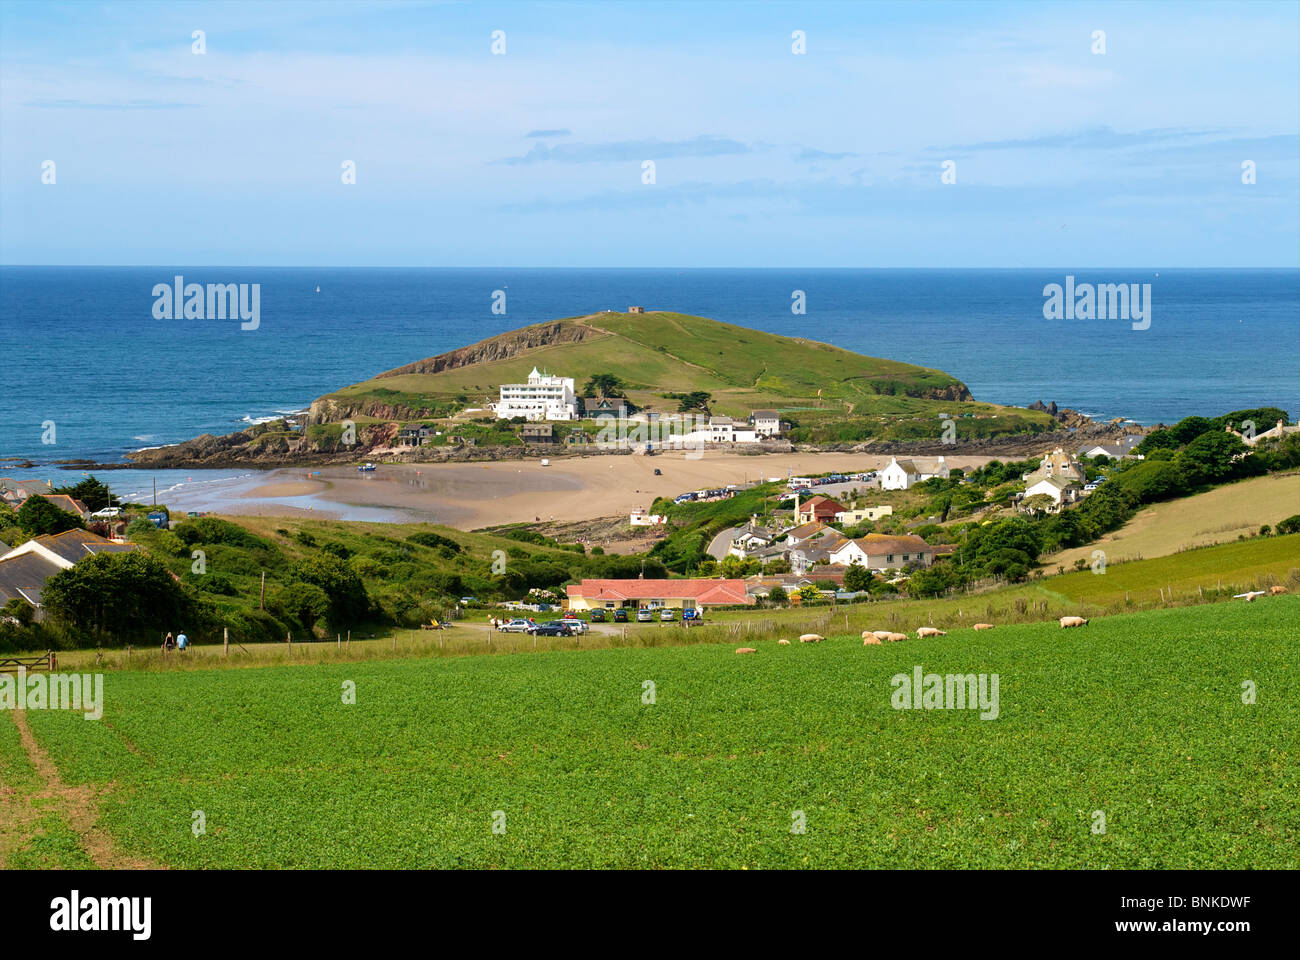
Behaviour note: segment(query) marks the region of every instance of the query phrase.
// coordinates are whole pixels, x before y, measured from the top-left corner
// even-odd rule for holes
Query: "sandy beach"
[[[220,492],[196,507],[217,512],[268,515],[309,515],[348,520],[435,522],[467,530],[513,522],[586,520],[625,514],[638,507],[649,507],[657,496],[672,497],[687,491],[762,480],[835,471],[856,472],[884,467],[889,457],[844,453],[779,454],[756,456],[711,452],[694,460],[678,451],[651,456],[600,456],[559,459],[544,467],[539,460],[479,463],[381,465],[372,473],[360,473],[350,467],[328,467],[317,470],[284,469],[263,475],[241,488]],[[950,457],[949,466],[967,468],[988,462],[989,457]]]

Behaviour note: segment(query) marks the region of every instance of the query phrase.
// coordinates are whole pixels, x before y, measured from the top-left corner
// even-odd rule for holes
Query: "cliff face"
[[[920,398],[954,402],[963,401],[972,401],[973,397],[966,385],[960,382],[956,382],[945,387],[927,389],[920,394]]]
[[[496,336],[480,342],[394,369],[378,375],[377,379],[409,374],[432,374],[473,364],[511,358],[531,348],[566,343],[576,343],[602,334],[602,332],[577,321],[556,321],[532,326]]]

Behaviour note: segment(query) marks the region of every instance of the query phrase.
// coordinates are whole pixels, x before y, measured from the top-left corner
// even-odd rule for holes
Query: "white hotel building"
[[[573,420],[578,418],[574,379],[542,374],[534,367],[525,384],[501,384],[500,389],[500,400],[494,407],[497,417],[504,419],[521,416],[533,421],[552,420]]]

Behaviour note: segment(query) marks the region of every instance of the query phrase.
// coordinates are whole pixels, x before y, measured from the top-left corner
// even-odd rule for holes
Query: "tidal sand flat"
[[[219,512],[273,514],[282,509],[287,516],[309,509],[322,515],[364,520],[366,512],[383,513],[388,520],[437,522],[466,530],[507,523],[555,520],[577,521],[626,514],[636,507],[649,507],[656,497],[673,497],[685,491],[791,476],[878,469],[888,463],[890,457],[847,453],[772,454],[759,456],[709,452],[694,460],[681,451],[650,456],[599,456],[559,459],[544,467],[538,460],[469,463],[380,465],[374,473],[360,473],[351,467],[326,467],[307,475],[302,470],[278,470],[261,478],[258,484],[207,506]],[[951,457],[949,466],[966,468],[984,465],[990,457]]]

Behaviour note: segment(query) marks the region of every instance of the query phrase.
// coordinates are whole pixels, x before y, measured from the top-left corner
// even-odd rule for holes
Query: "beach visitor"
[[[177,649],[183,651],[187,648],[188,642],[188,637],[182,632],[178,634],[176,641]]]
[[[175,641],[171,632],[168,632],[165,637],[161,648],[165,651],[169,651],[173,649],[175,644]]]

